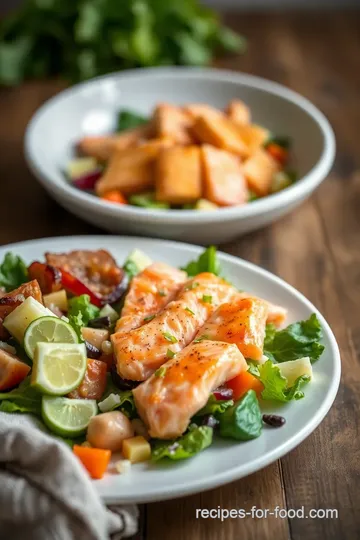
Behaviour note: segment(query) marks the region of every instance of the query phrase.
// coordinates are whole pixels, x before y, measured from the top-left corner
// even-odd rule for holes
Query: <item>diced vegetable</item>
[[[146,268],[151,265],[153,261],[152,261],[150,257],[141,251],[135,248],[128,256],[125,262],[123,267],[125,271],[131,278],[141,272]]]
[[[129,460],[132,463],[142,462],[150,459],[151,455],[151,448],[149,442],[145,440],[143,436],[138,436],[124,440],[122,447],[122,452],[125,458]]]
[[[250,440],[260,436],[262,429],[262,415],[260,409],[258,400],[254,391],[249,389],[248,391],[241,400],[235,403],[232,407],[227,409],[220,417],[220,435],[223,437],[228,437],[244,441]]]
[[[244,171],[245,177],[251,190],[253,190],[257,195],[262,196],[269,194],[271,187],[274,174],[279,171],[279,167],[278,162],[273,159],[264,149],[259,148],[244,164]]]
[[[107,382],[107,367],[105,363],[99,360],[87,358],[86,370],[82,380],[79,386],[69,393],[69,397],[76,399],[93,399],[100,400],[104,394]]]
[[[84,340],[90,343],[98,349],[101,350],[101,346],[104,341],[109,339],[109,330],[105,329],[85,327],[81,328],[81,334]]]
[[[286,150],[289,150],[291,146],[291,138],[287,136],[280,136],[272,134],[270,134],[268,139],[266,142],[265,147],[267,147],[271,144],[274,144],[283,148]]]
[[[43,296],[44,306],[51,310],[54,306],[63,312],[67,312],[68,308],[68,301],[66,291],[63,289]]]
[[[210,211],[217,210],[219,207],[214,203],[206,199],[202,199],[198,200],[194,208],[195,210],[202,211]]]
[[[101,177],[102,175],[102,169],[98,168],[93,171],[75,179],[72,184],[77,188],[81,190],[88,191],[93,191],[95,188],[96,184]]]
[[[312,366],[309,357],[305,357],[295,360],[291,361],[283,362],[278,365],[281,375],[287,379],[287,386],[289,387],[293,386],[298,378],[305,375],[312,378],[313,374]]]
[[[156,188],[156,197],[158,201],[174,204],[182,204],[194,202],[201,198],[202,192],[200,149],[196,146],[188,146],[186,147],[176,146],[164,150],[160,153],[155,166]]]
[[[272,158],[276,160],[281,166],[285,165],[288,159],[288,151],[284,148],[276,144],[272,143],[271,143],[266,146],[267,153],[268,152],[272,157]]]
[[[288,187],[292,184],[292,180],[289,175],[285,172],[284,171],[280,171],[276,173],[275,174],[272,180],[271,188],[271,192],[274,193],[278,192]]]
[[[20,361],[16,356],[1,348],[0,349],[0,390],[8,390],[14,387],[20,383],[26,378],[30,371],[30,367],[26,364]]]
[[[120,451],[123,446],[124,441],[134,436],[134,431],[130,421],[121,411],[111,411],[93,417],[90,421],[87,432],[87,440],[94,447],[106,449],[113,451]]]
[[[87,175],[93,172],[98,169],[98,163],[96,159],[92,157],[83,157],[81,158],[77,158],[70,161],[67,166],[67,175],[71,180],[75,180],[79,178]]]
[[[109,191],[102,195],[101,199],[108,202],[112,202],[113,203],[122,205],[127,204],[127,200],[126,199],[119,190],[114,189],[114,190]]]
[[[239,399],[250,390],[254,390],[258,397],[259,397],[264,387],[262,383],[248,371],[243,371],[237,376],[226,383],[227,386],[232,389],[234,401]]]
[[[109,464],[111,456],[111,451],[97,448],[90,448],[84,447],[80,445],[74,445],[73,450],[74,454],[76,455],[88,472],[93,479],[101,479],[104,475]]]
[[[107,303],[106,305],[102,307],[99,313],[99,317],[104,317],[108,316],[109,317],[111,322],[113,323],[117,321],[119,317],[119,313],[111,306]],[[145,253],[143,255],[146,257]]]
[[[19,343],[23,342],[25,332],[31,322],[41,317],[48,316],[54,317],[54,313],[44,306],[31,296],[27,298],[6,317],[4,321],[4,326]]]

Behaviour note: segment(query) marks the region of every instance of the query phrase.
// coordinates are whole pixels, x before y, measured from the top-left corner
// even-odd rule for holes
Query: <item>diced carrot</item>
[[[240,399],[248,390],[253,389],[256,393],[259,396],[264,388],[263,384],[254,376],[248,371],[242,371],[241,373],[231,380],[227,381],[226,386],[233,390],[233,399],[236,400]]]
[[[127,204],[127,200],[125,198],[119,190],[112,190],[107,192],[100,198],[109,202],[110,202],[118,204]]]
[[[111,451],[103,449],[95,448],[90,448],[78,445],[74,445],[73,450],[74,454],[76,455],[88,472],[93,479],[101,479],[105,473],[111,458]]]
[[[288,159],[288,151],[284,148],[277,144],[273,143],[272,143],[268,145],[266,149],[269,154],[277,161],[282,165],[285,165]]]

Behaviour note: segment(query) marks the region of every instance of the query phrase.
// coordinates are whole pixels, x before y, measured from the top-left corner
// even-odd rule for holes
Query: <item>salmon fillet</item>
[[[282,326],[286,319],[287,315],[287,309],[281,306],[272,303],[264,299],[260,299],[266,303],[268,310],[267,318],[266,323],[269,324],[271,323],[278,327]],[[259,299],[258,297],[255,296],[246,292],[242,292],[238,294],[243,298],[250,298]]]
[[[139,274],[132,279],[128,293],[126,296],[124,305],[121,316],[116,325],[116,334],[123,334],[146,323],[146,319],[155,315],[161,311],[169,302],[173,300],[179,290],[186,280],[186,273],[164,263],[158,263],[152,264]]]
[[[193,415],[205,406],[212,391],[216,388],[248,368],[243,356],[235,345],[214,341],[203,341],[199,343],[192,343],[167,362],[162,367],[160,375],[156,373],[133,390],[137,411],[148,427],[150,436],[162,439],[169,439],[178,437],[185,431]]]
[[[176,354],[193,340],[197,332],[219,305],[230,300],[238,292],[224,280],[210,273],[202,273],[187,282],[175,299],[167,305],[159,315],[142,327],[132,330],[124,336],[115,333],[111,337],[119,375],[126,379],[141,381],[146,379],[159,367],[166,361],[169,347]]]
[[[262,359],[267,317],[268,311],[268,307],[265,301],[255,298],[241,298],[233,299],[231,303],[222,304],[199,331],[196,337],[206,339],[236,344],[242,354],[247,358],[258,360]]]

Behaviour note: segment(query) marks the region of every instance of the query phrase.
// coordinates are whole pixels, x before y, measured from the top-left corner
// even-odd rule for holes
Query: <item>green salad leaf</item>
[[[262,416],[258,400],[254,390],[249,390],[243,397],[232,406],[228,408],[219,416],[220,424],[220,436],[227,437],[243,441],[251,440],[260,436],[262,429]]]
[[[69,305],[68,314],[69,322],[76,332],[80,341],[84,341],[82,336],[81,329],[88,325],[89,321],[99,316],[100,311],[98,307],[94,305],[90,302],[90,295],[85,294],[69,299]]]
[[[35,389],[30,386],[30,378],[29,376],[23,380],[18,387],[9,392],[0,393],[0,411],[12,413],[14,412],[21,413],[30,413],[41,417],[41,404],[42,396]]]
[[[133,111],[124,109],[120,112],[118,116],[117,131],[120,132],[126,130],[135,128],[144,124],[148,122],[148,118],[145,117]]]
[[[168,458],[172,460],[180,460],[192,457],[209,446],[211,445],[213,437],[213,429],[207,426],[199,426],[192,424],[186,434],[173,441],[156,441],[152,453],[152,461],[158,461],[164,458]]]
[[[150,208],[163,210],[171,208],[169,204],[164,202],[160,202],[155,199],[155,193],[151,192],[136,194],[130,196],[128,200],[130,204],[144,208]]]
[[[289,150],[292,142],[290,137],[286,136],[281,136],[273,134],[271,134],[269,138],[265,143],[265,147],[269,146],[271,144],[275,144],[287,150]]]
[[[309,319],[293,323],[284,329],[276,332],[274,325],[267,325],[265,342],[264,343],[264,355],[274,362],[283,362],[297,359],[303,357],[309,357],[312,362],[316,361],[321,355],[325,347],[319,342],[322,338],[322,332],[321,325],[316,314],[312,314]]]
[[[221,272],[221,267],[217,255],[217,251],[215,246],[210,246],[200,255],[198,259],[190,262],[184,267],[182,269],[187,273],[189,277],[193,277],[200,273],[205,272],[209,272],[214,274],[218,276]]]
[[[8,251],[5,256],[3,261],[0,266],[0,287],[4,287],[7,292],[9,292],[17,288],[24,283],[28,281],[28,274],[27,267],[23,260],[18,256]]]
[[[288,381],[281,373],[279,367],[270,360],[269,360],[262,364],[257,364],[254,362],[249,362],[249,372],[262,382],[265,387],[260,396],[265,400],[271,400],[283,402],[287,402],[293,400],[298,400],[304,398],[304,392],[300,389],[303,385],[310,381],[310,377],[308,375],[304,375],[297,378],[293,386],[288,387]]]
[[[196,417],[208,415],[210,414],[216,417],[221,414],[229,408],[234,404],[234,400],[217,400],[215,396],[211,394],[206,405],[200,410],[196,413]]]

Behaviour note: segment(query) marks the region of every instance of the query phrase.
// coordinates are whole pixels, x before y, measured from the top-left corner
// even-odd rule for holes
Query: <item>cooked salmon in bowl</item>
[[[28,127],[25,143],[27,160],[36,177],[56,200],[66,208],[89,222],[115,232],[126,232],[205,243],[226,241],[272,222],[297,206],[326,178],[334,159],[335,145],[333,132],[325,117],[309,102],[297,94],[277,84],[253,76],[211,69],[158,68],[130,71],[98,78],[66,90],[45,104],[35,115]]]

